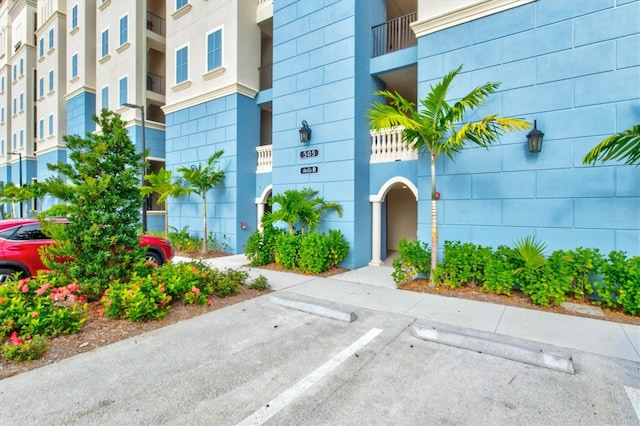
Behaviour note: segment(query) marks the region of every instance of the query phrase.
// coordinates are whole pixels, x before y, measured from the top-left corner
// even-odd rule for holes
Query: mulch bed
[[[421,279],[417,279],[397,287],[404,290],[434,294],[449,297],[455,297],[497,304],[505,305],[556,313],[597,319],[629,324],[640,325],[640,317],[626,314],[622,312],[603,307],[601,308],[604,316],[598,316],[583,314],[573,311],[568,310],[560,306],[555,306],[543,307],[533,304],[528,297],[518,290],[513,290],[510,296],[483,292],[477,286],[469,286],[454,288],[443,285],[435,287],[430,287],[428,280]],[[570,303],[594,306],[587,302],[579,300],[568,300]]]

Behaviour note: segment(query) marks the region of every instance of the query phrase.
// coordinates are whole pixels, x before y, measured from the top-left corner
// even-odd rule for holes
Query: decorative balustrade
[[[258,146],[256,149],[258,156],[258,163],[256,173],[267,173],[272,171],[272,145],[265,145],[263,146]]]
[[[371,154],[370,163],[376,163],[412,160],[416,160],[418,157],[417,151],[407,146],[402,137],[403,125],[398,127],[385,129],[378,131],[372,129],[370,132],[371,136]]]

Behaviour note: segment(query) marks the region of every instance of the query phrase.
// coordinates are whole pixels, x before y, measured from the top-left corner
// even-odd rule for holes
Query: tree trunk
[[[438,246],[437,223],[437,212],[436,183],[435,162],[436,158],[432,153],[431,158],[431,205],[432,227],[432,239],[431,248],[432,246],[431,261],[430,286],[435,287],[435,280],[434,273],[437,268],[438,256]]]
[[[201,252],[204,254],[207,252],[207,220],[206,199],[206,194],[203,190],[202,196],[203,204],[203,235]]]

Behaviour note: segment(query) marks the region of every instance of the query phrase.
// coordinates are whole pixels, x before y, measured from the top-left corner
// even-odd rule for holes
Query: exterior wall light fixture
[[[306,143],[310,141],[311,139],[311,130],[308,125],[308,124],[304,119],[302,122],[302,126],[299,130],[300,138],[300,142],[302,143]]]
[[[534,126],[533,130],[528,133],[527,136],[529,152],[534,153],[539,153],[541,150],[544,134],[544,133],[537,129],[537,120],[534,120]]]

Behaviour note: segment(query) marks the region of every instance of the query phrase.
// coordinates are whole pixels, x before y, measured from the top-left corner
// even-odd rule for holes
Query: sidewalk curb
[[[352,307],[324,300],[302,295],[294,294],[286,292],[280,292],[270,296],[270,300],[275,304],[293,309],[318,315],[350,323],[356,320],[357,317]]]
[[[425,340],[474,351],[546,368],[570,374],[575,374],[572,356],[561,353],[562,349],[554,346],[494,333],[457,327],[445,324],[425,321],[418,321],[412,328],[412,333],[415,337]]]

